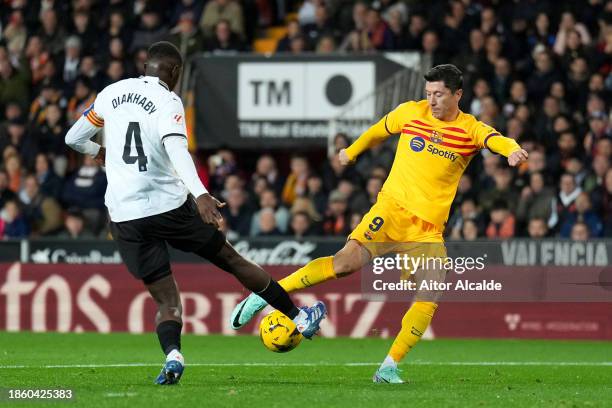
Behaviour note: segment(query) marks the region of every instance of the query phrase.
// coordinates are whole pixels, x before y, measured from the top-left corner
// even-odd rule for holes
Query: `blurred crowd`
[[[510,170],[502,157],[486,151],[476,157],[461,181],[445,231],[449,239],[570,237],[577,240],[612,236],[612,192],[610,98],[612,87],[612,0],[564,1],[376,0],[372,2],[357,0],[175,0],[1,0],[0,11],[0,238],[49,236],[84,237],[107,236],[104,202],[105,174],[94,161],[71,152],[64,144],[65,133],[104,86],[120,79],[142,75],[147,46],[158,39],[174,42],[186,57],[201,51],[220,53],[248,52],[259,32],[273,25],[286,25],[286,35],[277,43],[277,52],[304,53],[403,51],[421,51],[423,67],[451,62],[463,69],[465,82],[461,108],[517,140],[531,153],[527,164]],[[284,152],[262,155],[251,169],[236,159],[239,153],[224,149],[210,154],[198,170],[212,192],[227,202],[224,228],[229,236],[346,236],[374,202],[393,161],[395,137],[387,142],[364,154],[352,168],[341,168],[336,155],[328,158],[296,155],[288,161]],[[341,133],[335,140],[336,151],[351,142]]]

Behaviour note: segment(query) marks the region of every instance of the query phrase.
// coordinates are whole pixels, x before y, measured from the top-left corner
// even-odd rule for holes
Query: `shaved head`
[[[166,41],[160,41],[151,45],[147,51],[147,60],[145,64],[145,74],[159,77],[162,81],[166,83],[171,90],[175,87],[181,72],[183,61],[182,55],[175,45]]]

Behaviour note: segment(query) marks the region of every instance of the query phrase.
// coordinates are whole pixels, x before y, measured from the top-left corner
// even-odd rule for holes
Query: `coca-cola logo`
[[[255,248],[251,248],[249,241],[239,241],[233,246],[241,255],[254,262],[261,265],[304,265],[312,260],[311,254],[316,248],[316,244],[312,242],[285,241],[271,247]]]

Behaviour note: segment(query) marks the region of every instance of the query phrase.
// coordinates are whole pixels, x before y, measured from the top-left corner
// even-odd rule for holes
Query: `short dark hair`
[[[181,54],[177,47],[173,44],[169,42],[165,41],[160,41],[153,44],[147,49],[148,59],[153,60],[165,60],[169,62],[174,63],[180,66],[184,65],[183,64],[183,59]]]
[[[441,64],[443,65],[438,65],[432,68],[424,75],[424,79],[428,82],[435,82],[440,81],[444,82],[445,86],[450,89],[452,93],[455,93],[458,89],[462,89],[463,85],[463,77],[462,73],[455,65],[451,64]]]

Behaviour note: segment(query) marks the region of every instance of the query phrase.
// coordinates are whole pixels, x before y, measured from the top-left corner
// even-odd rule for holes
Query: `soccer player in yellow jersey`
[[[507,157],[510,166],[516,166],[527,159],[527,153],[514,140],[503,136],[493,128],[477,120],[474,116],[461,112],[458,106],[462,93],[463,80],[461,71],[453,65],[445,64],[434,67],[424,76],[426,81],[425,91],[427,100],[404,102],[362,134],[351,146],[338,152],[342,165],[352,164],[362,152],[396,134],[400,135],[393,165],[375,204],[350,235],[344,247],[333,256],[318,258],[278,282],[288,293],[353,273],[370,262],[374,256],[383,255],[393,243],[430,242],[443,244],[443,230],[461,176],[471,160],[481,149],[486,148]],[[419,340],[429,325],[437,307],[434,301],[415,301],[403,317],[401,328],[384,361],[374,376],[374,382],[403,383],[398,374],[397,364]],[[231,326],[236,329],[243,326],[267,304],[253,293],[236,306],[232,315]]]

